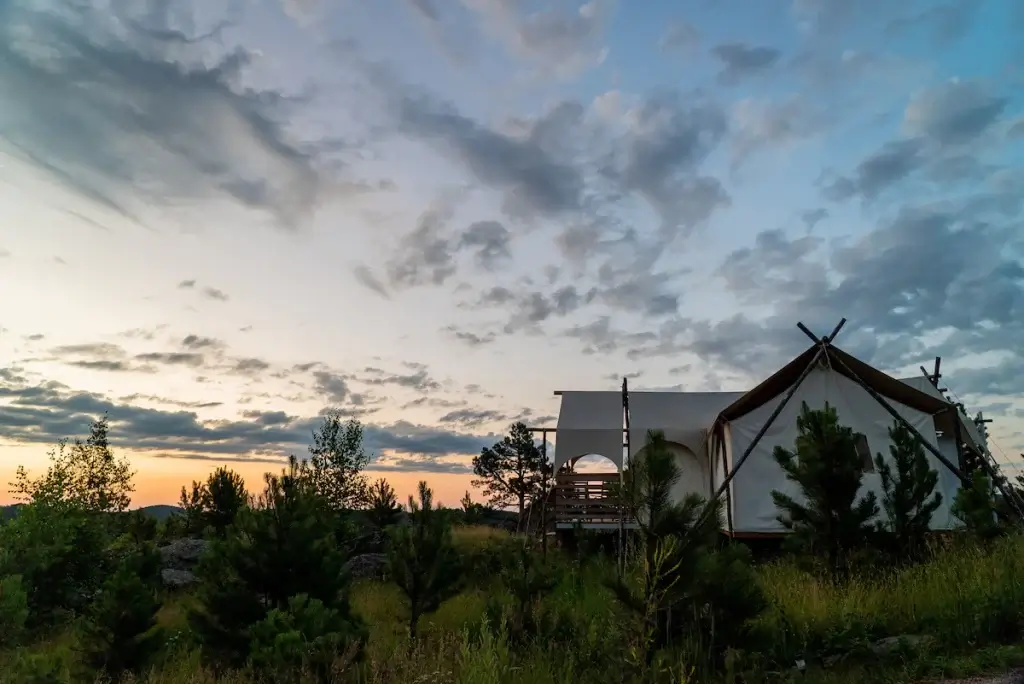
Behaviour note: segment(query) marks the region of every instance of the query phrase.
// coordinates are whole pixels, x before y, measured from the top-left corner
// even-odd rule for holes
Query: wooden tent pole
[[[968,484],[968,480],[962,471],[954,465],[934,446],[926,440],[921,433],[893,408],[890,403],[862,379],[838,357],[830,355],[830,360],[843,370],[845,374],[853,380],[863,389],[869,393],[894,419],[905,427],[921,442],[923,446],[952,472],[957,475],[961,482]]]
[[[547,518],[546,514],[547,502],[552,490],[548,489],[548,470],[547,447],[547,431],[542,431],[542,489],[541,512],[541,522],[540,522],[542,542],[542,555],[545,559],[547,555]]]
[[[624,574],[625,558],[625,523],[624,518],[625,514],[624,495],[624,472],[627,459],[630,453],[630,420],[627,378],[623,377],[622,393],[624,428],[624,442],[622,459],[619,470],[619,497],[618,554],[618,576],[621,581]]]

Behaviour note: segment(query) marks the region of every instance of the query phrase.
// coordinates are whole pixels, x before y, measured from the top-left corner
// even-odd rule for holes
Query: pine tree
[[[330,515],[328,505],[311,487],[300,465],[292,458],[288,470],[277,476],[267,474],[265,489],[256,500],[254,508],[241,510],[235,525],[224,538],[215,540],[197,568],[199,607],[190,613],[190,621],[208,658],[219,665],[240,666],[251,651],[250,632],[253,625],[264,620],[271,609],[287,610],[292,597],[305,595],[337,613],[351,627],[344,637],[349,644],[359,644],[364,637],[362,624],[351,611],[349,599],[350,576],[345,567],[347,558],[336,541],[337,516]]]
[[[395,492],[389,483],[383,478],[379,478],[370,487],[368,491],[368,504],[367,515],[371,522],[377,529],[382,530],[398,522],[401,512],[401,508],[398,504]]]
[[[922,444],[901,421],[895,421],[889,429],[891,461],[895,467],[895,472],[879,452],[875,459],[876,470],[880,476],[883,490],[882,504],[887,518],[887,537],[895,554],[909,560],[918,559],[924,553],[932,516],[942,503],[942,495],[934,491],[938,483],[938,473],[931,468]]]
[[[483,488],[491,506],[501,508],[514,503],[517,507],[519,525],[522,525],[527,502],[541,496],[545,484],[551,475],[551,466],[540,450],[527,426],[520,421],[511,426],[509,434],[491,447],[485,448],[473,460],[473,470],[477,478],[472,484]]]
[[[792,535],[790,542],[810,553],[824,555],[830,572],[835,576],[845,576],[853,552],[867,545],[871,534],[870,522],[880,513],[876,497],[872,491],[859,498],[865,466],[856,446],[856,439],[852,429],[840,424],[836,410],[827,403],[823,410],[811,410],[805,402],[797,421],[798,434],[793,452],[777,445],[772,455],[790,481],[798,485],[805,500],[802,504],[790,496],[776,490],[772,492],[772,498],[780,513],[778,520]]]
[[[115,571],[102,585],[97,596],[87,609],[79,640],[83,663],[92,670],[102,672],[116,680],[126,672],[139,673],[150,661],[160,647],[161,637],[156,615],[161,606],[158,594],[159,582],[159,558],[152,546],[147,544],[127,550],[127,557],[120,558]]]
[[[243,478],[238,474],[225,467],[218,467],[208,478],[205,483],[192,482],[191,493],[182,487],[179,505],[183,510],[186,527],[190,533],[195,534],[209,530],[213,535],[223,537],[229,526],[233,524],[239,512],[248,505],[248,496]]]
[[[469,491],[466,491],[460,502],[463,514],[463,523],[467,525],[471,525],[479,523],[483,516],[484,508],[482,505],[473,501]]]
[[[969,483],[958,490],[952,508],[953,515],[962,522],[967,531],[979,539],[986,540],[992,539],[1000,535],[1002,531],[996,516],[997,503],[994,490],[989,477],[980,469],[973,472]]]
[[[663,433],[649,430],[642,454],[632,461],[625,472],[623,486],[615,493],[621,497],[629,515],[637,523],[640,551],[636,572],[608,584],[620,602],[639,619],[641,632],[637,666],[650,667],[656,648],[667,643],[670,617],[689,601],[699,603],[692,591],[698,583],[698,568],[702,558],[713,550],[720,524],[720,507],[717,501],[709,502],[694,493],[681,502],[673,501],[672,490],[681,473]]]
[[[433,495],[426,483],[421,481],[418,488],[419,502],[409,497],[409,510],[410,524],[392,528],[388,560],[389,575],[402,591],[408,604],[410,638],[415,639],[420,616],[436,611],[443,601],[457,593],[461,579],[462,569],[452,541],[450,524],[443,510],[433,507]]]

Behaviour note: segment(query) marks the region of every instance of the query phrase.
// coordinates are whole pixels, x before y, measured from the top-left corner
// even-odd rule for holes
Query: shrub
[[[145,546],[135,550],[129,557],[122,559],[114,573],[103,583],[97,596],[87,609],[81,629],[80,648],[83,664],[95,671],[103,672],[115,678],[126,672],[138,673],[148,664],[160,646],[162,636],[157,628],[156,614],[161,605],[158,594],[159,576],[158,558],[153,547]]]
[[[29,614],[28,596],[23,586],[21,577],[17,575],[0,576],[0,648],[9,647],[19,643],[23,637]]]
[[[267,475],[265,489],[252,510],[242,510],[236,525],[223,540],[215,540],[197,568],[200,585],[197,592],[198,605],[190,610],[189,619],[206,658],[218,666],[242,666],[251,653],[250,630],[273,610],[288,610],[292,597],[303,595],[319,601],[352,625],[345,633],[358,633],[359,620],[351,613],[348,592],[351,577],[345,569],[346,557],[337,543],[335,519],[320,496],[310,487],[294,460],[287,471],[278,476]]]
[[[343,673],[345,667],[360,658],[366,634],[362,627],[341,612],[305,595],[290,597],[287,607],[271,610],[264,619],[251,627],[250,663],[257,672],[275,682],[299,682],[311,676],[316,682],[329,682]]]

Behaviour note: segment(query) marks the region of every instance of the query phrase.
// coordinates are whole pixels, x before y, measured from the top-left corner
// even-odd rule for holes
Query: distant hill
[[[159,520],[163,520],[173,515],[182,511],[180,507],[172,505],[155,505],[143,507],[138,510],[149,515]]]
[[[180,507],[172,505],[161,505],[144,506],[138,510],[159,520],[163,520],[182,510]],[[25,504],[11,504],[13,505],[0,506],[0,521],[7,520],[16,516],[19,509]]]

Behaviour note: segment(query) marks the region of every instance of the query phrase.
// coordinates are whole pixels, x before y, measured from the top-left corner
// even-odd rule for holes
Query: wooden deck
[[[618,473],[571,473],[557,475],[555,484],[549,504],[549,515],[548,519],[555,529],[572,529],[578,526],[587,529],[618,530],[621,524],[625,529],[635,529],[636,525],[630,517],[624,515],[618,499],[613,495],[612,485],[619,482],[620,477]]]

